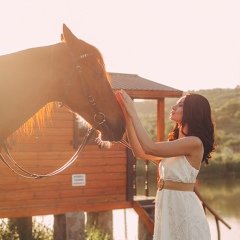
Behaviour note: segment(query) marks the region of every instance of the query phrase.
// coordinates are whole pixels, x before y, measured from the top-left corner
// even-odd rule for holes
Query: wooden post
[[[66,240],[66,221],[65,214],[61,214],[57,215],[54,215],[54,240]]]
[[[153,238],[153,236],[149,231],[145,225],[141,220],[139,217],[138,226],[138,240],[152,240]]]
[[[109,235],[110,239],[113,239],[113,222],[112,211],[102,211],[100,212],[88,212],[87,215],[87,226],[94,226],[94,224],[96,224],[96,228],[102,231],[102,233],[106,234],[107,233]]]
[[[65,214],[66,216],[66,222],[67,240],[85,240],[85,216],[84,212],[74,212],[70,213],[70,212]]]
[[[149,196],[149,161],[147,160],[145,160],[145,196]]]
[[[165,139],[165,103],[164,98],[162,98],[157,100],[157,140],[158,142],[166,140]],[[160,177],[159,174],[158,168],[156,168],[156,172],[157,180]]]
[[[132,150],[131,150],[127,148],[126,150],[127,152],[127,201],[133,201],[133,197],[136,196],[137,191],[136,180],[136,159],[133,155]]]
[[[164,98],[162,98],[157,100],[157,141],[164,141],[165,139],[165,111],[164,102]]]
[[[58,215],[54,215],[54,240],[85,240],[85,216],[84,212],[69,212],[69,213]]]
[[[17,227],[17,231],[19,235],[19,239],[22,240],[32,240],[32,217],[26,217],[22,218],[10,219],[10,221],[12,225],[12,227]]]

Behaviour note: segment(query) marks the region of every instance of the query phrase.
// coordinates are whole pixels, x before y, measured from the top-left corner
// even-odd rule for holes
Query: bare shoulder
[[[197,147],[202,147],[202,142],[200,138],[195,136],[188,136],[183,138],[184,140],[185,141],[186,141],[191,144]]]
[[[180,145],[180,147],[185,148],[188,150],[188,153],[185,154],[190,155],[194,152],[202,149],[202,144],[203,146],[201,139],[195,136],[186,136],[188,137],[184,137],[177,140],[175,141],[179,141]]]
[[[187,138],[186,140],[190,142],[191,142],[192,151],[191,154],[186,156],[186,158],[188,161],[192,166],[193,167],[198,170],[200,166],[203,154],[203,144],[200,138],[193,136],[188,136],[190,137],[185,137]]]
[[[197,137],[192,136],[188,136],[186,137],[180,138],[176,140],[164,142],[158,142],[152,145],[146,153],[150,155],[151,155],[164,158],[170,157],[181,156],[188,156],[192,158],[192,157],[197,155],[198,154],[202,153],[202,144],[201,140]]]

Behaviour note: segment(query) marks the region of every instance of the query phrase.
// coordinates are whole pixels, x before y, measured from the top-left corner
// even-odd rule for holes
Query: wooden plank
[[[36,128],[35,127],[33,135],[40,135],[44,136],[51,135],[67,135],[72,136],[73,132],[73,129],[70,127],[66,127],[66,126],[60,129],[56,128],[46,128],[42,129]],[[21,138],[21,136],[18,137]]]
[[[54,152],[58,151],[58,147],[59,145],[61,149],[65,151],[75,151],[77,150],[73,148],[72,143],[72,139],[70,136],[69,138],[65,135],[59,135],[55,134],[57,135],[51,135],[48,137],[45,138],[50,140],[47,140],[45,142],[43,136],[37,138],[40,140],[35,139],[34,141],[28,143],[20,142],[16,142],[16,144],[11,145],[10,153],[11,152],[29,152],[36,151],[35,149],[33,150],[32,148],[36,148],[41,149],[41,152]],[[91,156],[92,156],[92,151],[94,151],[104,154],[103,152],[110,152],[122,150],[124,154],[125,148],[124,146],[118,145],[108,148],[101,149],[96,145],[86,145],[84,149],[81,154],[83,154],[83,152],[86,152],[86,155]],[[57,141],[59,136],[61,141],[57,142],[50,139],[55,139],[56,139]],[[49,145],[53,147],[49,149],[47,146]],[[38,141],[40,141],[42,145],[40,145]],[[69,146],[71,147],[69,150]],[[66,140],[63,139],[65,138]]]
[[[68,118],[70,119],[58,119],[46,122],[44,128],[66,128],[64,127],[68,128],[72,128],[73,126],[73,118]]]
[[[30,152],[34,151],[43,152],[48,152],[55,151],[53,152],[60,151],[69,151],[73,149],[73,146],[69,144],[64,143],[52,144],[45,143],[39,144],[38,143],[26,144],[18,143],[11,151],[11,152],[15,151],[22,152],[26,152],[30,151]]]
[[[91,155],[91,152],[94,151],[101,153],[102,152],[110,152],[121,151],[124,155],[124,153],[126,150],[126,148],[121,144],[114,144],[112,147],[108,148],[102,148],[101,150],[97,144],[92,145],[89,144],[85,146],[84,150],[81,154],[84,152],[88,152],[85,154],[90,155]],[[54,139],[59,136],[59,137],[64,138],[64,137],[69,138],[69,144],[72,140],[72,135],[68,136],[69,135],[61,135],[57,134],[59,135],[53,135],[37,137],[39,138],[46,137],[47,140],[47,138]],[[19,139],[19,142],[16,141],[16,145],[11,148],[10,151],[15,151],[15,149],[18,149],[19,152],[24,150],[21,149],[21,145],[29,145],[32,143],[27,143],[23,144]],[[57,141],[53,141],[52,144],[56,144],[58,143]],[[27,142],[27,138],[23,139],[23,142]],[[72,149],[70,150],[75,151],[77,150],[72,148]],[[33,138],[35,137],[34,135]],[[47,152],[49,151],[44,151]]]
[[[32,162],[40,160],[42,161],[46,160],[47,161],[56,160],[60,160],[64,161],[64,160],[68,161],[73,155],[76,151],[75,149],[70,149],[70,151],[59,152],[35,152],[37,151],[31,152],[33,151],[28,152],[24,152],[18,151],[20,152],[15,151],[15,152],[10,151],[12,156],[15,160],[20,162],[24,160],[27,161]],[[2,154],[6,157],[6,154],[3,152]],[[79,156],[79,159],[82,159],[82,157],[80,158]]]
[[[8,202],[10,203],[5,202],[4,201],[0,208],[0,218],[2,217],[6,217],[8,216],[3,216],[2,213],[7,210],[12,211],[10,210],[15,210],[19,208],[25,209],[34,207],[37,208],[45,208],[46,206],[51,207],[49,206],[56,207],[60,207],[64,205],[70,205],[68,206],[79,204],[79,205],[90,204],[98,204],[105,203],[110,202],[108,203],[115,202],[120,202],[124,201],[126,196],[124,195],[107,195],[103,196],[88,196],[86,197],[82,196],[71,198],[66,198],[66,201],[62,201],[62,199],[50,199],[52,198],[46,199],[35,199],[32,201],[28,200],[28,201],[24,200],[20,200],[17,202]]]
[[[84,149],[80,154],[80,156],[85,156],[99,155],[103,154],[105,152],[109,154],[121,154],[122,156],[125,155],[126,157],[126,153],[125,148],[117,147],[119,146],[114,146],[110,148],[105,148],[101,149],[96,145],[86,145]],[[18,146],[14,146],[14,147],[10,149],[10,152],[13,154],[11,155],[15,154],[11,152],[18,152],[19,156],[24,155],[23,148],[22,150],[19,144]],[[45,155],[52,154],[51,152],[47,151],[43,151],[41,154]],[[31,155],[35,156],[34,153],[36,154],[40,154],[39,153],[35,153],[35,151],[28,151],[28,154],[33,154]],[[67,152],[74,152],[77,150],[72,148]],[[53,142],[53,144],[58,144],[58,142]],[[25,145],[30,145],[30,143],[25,143]],[[69,145],[71,141],[71,140],[69,137]],[[53,154],[58,154],[58,151],[57,151]],[[62,152],[61,154],[63,154]],[[23,145],[24,147],[24,144]],[[66,153],[66,150],[65,151]]]
[[[57,175],[66,175],[76,173],[87,173],[85,174],[94,173],[106,173],[109,171],[110,175],[111,174],[118,172],[125,172],[126,174],[126,163],[119,158],[119,159],[114,160],[111,162],[101,163],[101,159],[99,159],[99,162],[95,164],[93,162],[89,161],[84,162],[80,158],[79,160],[77,159],[75,163],[73,163],[65,169],[60,173]],[[28,171],[36,174],[39,173],[44,174],[49,173],[58,169],[65,165],[68,162],[65,160],[54,160],[56,161],[50,160],[52,161],[31,161],[33,162],[25,161],[17,161],[18,164],[23,168]],[[0,177],[1,181],[3,177],[16,177],[16,174],[11,171],[6,165],[2,165],[0,169]],[[11,165],[16,171],[20,170],[13,166],[12,162]],[[58,176],[54,176],[55,179]],[[97,161],[97,159],[94,160]]]
[[[74,119],[74,114],[68,111],[52,111],[52,112],[50,116],[50,120],[60,120],[58,119],[65,120],[69,120]]]
[[[8,189],[6,188],[0,187],[1,191],[0,198],[2,202],[4,200],[2,199],[7,199],[9,198],[12,202],[12,197],[10,196],[19,195],[23,196],[27,195],[30,196],[35,192],[41,193],[44,192],[53,192],[52,190],[55,189],[54,192],[58,193],[62,191],[74,191],[83,192],[87,195],[91,195],[95,194],[94,189],[98,188],[102,190],[105,190],[105,188],[115,188],[115,191],[118,191],[118,187],[125,191],[126,193],[126,189],[124,188],[126,183],[126,179],[119,179],[119,180],[115,182],[107,180],[97,181],[99,182],[87,180],[87,182],[86,186],[77,186],[73,187],[71,181],[67,182],[64,182],[60,184],[35,185],[27,185],[22,187],[12,186],[12,187]]]
[[[58,162],[61,166],[61,164],[68,161],[75,153],[75,151],[67,154],[64,154],[67,152],[59,152],[54,155],[43,154],[40,152],[36,152],[33,154],[26,152],[24,154],[12,153],[12,155],[15,160],[16,161],[20,163],[25,163],[27,166],[30,162],[30,166],[31,165],[35,163],[39,164],[43,163],[43,166],[47,161],[51,166],[51,163]],[[99,165],[112,164],[112,165],[117,163],[122,164],[126,164],[125,154],[123,154],[120,152],[116,152],[116,154],[112,153],[108,156],[100,154],[95,155],[94,152],[91,156],[85,155],[79,155],[75,163],[79,165],[95,165],[95,164]]]
[[[19,189],[7,191],[1,195],[1,202],[7,201],[12,202],[20,200],[24,200],[24,199],[29,201],[34,199],[55,198],[61,198],[83,196],[85,197],[90,196],[97,196],[102,193],[108,195],[112,195],[117,193],[120,194],[125,194],[126,192],[125,186],[126,182],[125,180],[120,180],[115,183],[109,181],[89,182],[84,188],[83,186],[73,187],[70,185],[58,186],[55,191],[52,191],[51,186],[48,186],[40,188],[34,188],[36,189],[29,188],[31,192],[24,189]],[[18,196],[18,199],[14,200],[13,197]]]
[[[49,135],[51,136],[33,136],[21,138],[21,142],[17,142],[19,141],[17,140],[11,143],[11,151],[15,149],[15,148],[19,148],[19,145],[17,144],[20,144],[20,146],[24,144],[28,145],[35,144],[42,144],[46,143],[50,144],[54,144],[56,145],[60,143],[63,143],[67,145],[71,144],[72,140],[69,136],[65,135],[57,135],[59,136],[53,135]]]
[[[57,189],[53,192],[49,187],[45,189],[41,188],[40,190],[38,187],[37,191],[32,191],[30,187],[31,192],[26,190],[18,191],[20,190],[11,191],[7,191],[3,194],[0,195],[1,201],[1,205],[4,206],[5,202],[9,206],[14,203],[18,206],[18,201],[25,200],[29,202],[31,201],[45,199],[61,199],[62,202],[64,202],[64,199],[72,197],[81,197],[85,198],[91,196],[95,196],[96,198],[100,195],[114,195],[116,194],[121,195],[125,195],[126,191],[125,184],[126,186],[126,181],[122,180],[117,181],[119,182],[114,183],[110,181],[105,181],[90,183],[85,187],[70,187],[67,189]],[[78,202],[81,203],[81,200]]]
[[[126,166],[124,165],[118,165],[117,167],[112,165],[108,166],[104,166],[93,168],[90,166],[86,166],[84,169],[82,168],[77,169],[72,166],[71,166],[64,170],[61,174],[63,174],[64,172],[65,175],[70,174],[75,174],[80,173],[91,174],[96,173],[98,174],[107,173],[109,172],[113,174],[114,173],[126,172]],[[50,167],[46,168],[42,167],[40,168],[36,168],[26,167],[22,165],[23,168],[29,172],[39,174],[47,174],[54,171],[58,169],[58,167]],[[6,170],[9,171],[9,169],[5,167]],[[12,175],[13,177],[15,173],[12,173]],[[58,166],[61,167],[62,165]],[[9,174],[11,173],[10,171]]]
[[[52,152],[48,154],[44,154],[41,152],[33,152],[35,153],[29,152],[25,153],[19,152],[21,153],[12,153],[13,158],[18,162],[20,163],[24,163],[26,165],[32,165],[35,163],[41,165],[41,163],[46,166],[51,165],[52,162],[56,162],[60,165],[65,162],[66,162],[72,157],[75,152],[55,152],[55,154]],[[81,154],[77,159],[75,163],[79,165],[76,166],[95,165],[104,165],[109,164],[107,165],[122,164],[126,164],[126,161],[125,154],[122,154],[122,152],[115,152],[117,153],[107,154],[110,156],[106,156],[101,154],[96,153],[96,156],[94,153],[90,156],[89,156],[85,154]]]
[[[101,173],[101,169],[103,170],[102,173],[106,173],[108,170],[112,174],[118,172],[125,172],[126,174],[126,164],[121,163],[121,159],[120,158],[118,162],[116,158],[116,160],[115,164],[111,163],[112,164],[105,163],[107,164],[100,164],[102,160],[99,160],[99,164],[93,164],[90,161],[85,164],[79,163],[73,163],[65,169],[60,173],[58,174],[60,175],[64,174],[65,175],[79,172],[82,173]],[[45,161],[39,162],[34,162],[30,163],[25,161],[19,162],[18,163],[19,165],[27,171],[37,174],[38,172],[42,174],[47,172],[48,173],[56,170],[62,167],[66,162],[62,162],[57,160],[49,162]],[[0,171],[0,175],[1,173],[0,179],[4,176],[14,176],[15,173],[10,175],[6,173],[10,172],[8,171],[13,172],[5,166],[4,165]],[[11,164],[14,170],[20,170],[18,169]],[[117,168],[119,169],[114,169]]]
[[[25,208],[32,206],[44,208],[46,206],[54,206],[58,205],[58,206],[66,204],[70,205],[73,204],[82,204],[95,203],[100,204],[98,203],[115,202],[124,201],[127,195],[123,194],[115,194],[113,195],[105,195],[83,196],[83,195],[76,197],[77,196],[64,198],[65,201],[59,197],[57,198],[47,198],[41,199],[25,200],[25,199],[8,202],[2,202],[0,208],[0,215],[1,217],[1,212],[5,209],[15,209],[20,207]]]
[[[41,208],[37,208],[33,206],[26,208],[22,207],[24,208],[9,209],[11,210],[5,209],[0,212],[0,217],[3,218],[13,218],[22,217],[37,216],[41,215],[58,214],[62,214],[68,212],[74,212],[81,211],[90,212],[94,210],[95,211],[103,211],[119,209],[131,208],[131,202],[121,201],[117,202],[100,203],[92,204],[85,204],[79,205],[81,204],[69,205],[65,205],[57,206],[59,205],[51,206],[46,205],[45,207]]]
[[[125,91],[133,98],[138,99],[153,99],[153,100],[165,97],[180,97],[182,96],[182,92],[180,91],[151,91],[149,94],[149,91],[133,90],[129,90]]]
[[[47,120],[40,125],[42,126],[40,126],[35,123],[33,125],[33,135],[35,131],[36,130],[41,129],[43,131],[48,128],[59,128],[63,127],[64,128],[72,128],[73,126],[73,121],[74,121],[72,117],[71,118],[59,116],[60,119],[56,118],[57,119],[51,119]],[[22,136],[21,135],[21,134],[18,135]]]
[[[66,189],[71,187],[72,175],[66,175],[62,174],[57,176],[43,179],[32,180],[26,179],[21,178],[14,175],[14,177],[5,177],[0,179],[0,194],[5,194],[4,191],[17,191],[15,190],[23,191],[24,189],[28,190],[35,188],[43,188],[47,190],[49,185],[49,188],[56,189]],[[120,172],[118,173],[114,173],[90,174],[86,175],[86,180],[87,182],[92,181],[96,181],[108,180],[110,181],[118,179],[119,181],[121,180],[125,180],[126,182],[126,173],[124,172]]]

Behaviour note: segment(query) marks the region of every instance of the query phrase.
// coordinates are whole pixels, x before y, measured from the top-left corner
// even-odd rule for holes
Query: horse
[[[80,116],[97,130],[101,133],[101,137],[103,141],[117,142],[121,140],[125,131],[125,120],[124,115],[112,89],[110,80],[106,71],[104,62],[101,54],[97,48],[86,42],[77,38],[65,24],[63,25],[62,41],[52,45],[28,49],[13,53],[0,56],[0,79],[1,83],[0,92],[0,138],[5,140],[43,107],[52,102],[60,102],[70,111]]]

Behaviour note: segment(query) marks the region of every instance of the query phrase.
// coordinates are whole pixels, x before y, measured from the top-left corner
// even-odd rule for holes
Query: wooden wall
[[[11,218],[53,214],[59,214],[67,212],[84,211],[100,211],[131,207],[131,203],[126,201],[127,183],[126,148],[119,144],[115,144],[111,149],[101,149],[96,145],[88,145],[73,164],[57,176],[41,179],[25,179],[18,176],[7,168],[4,164],[0,162],[0,218]],[[54,108],[51,119],[42,130],[35,128],[34,134],[29,137],[25,136],[15,137],[11,140],[10,151],[17,163],[30,172],[45,174],[53,171],[57,169],[67,162],[75,152],[72,144],[74,127],[73,128],[74,118],[73,114],[64,109],[58,108]],[[72,174],[85,174],[86,178],[86,186],[72,186]]]

